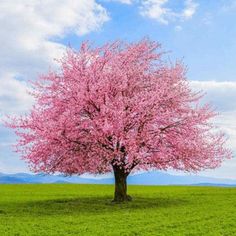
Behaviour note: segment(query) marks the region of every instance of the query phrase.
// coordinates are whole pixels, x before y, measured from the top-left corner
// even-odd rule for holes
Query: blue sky
[[[134,0],[47,0],[43,1],[35,0],[29,1],[25,0],[17,1],[12,0],[6,1],[2,0],[0,4],[0,55],[0,120],[7,114],[21,114],[27,112],[33,103],[32,98],[25,92],[28,88],[27,80],[37,78],[38,74],[45,73],[50,68],[56,68],[54,58],[59,58],[64,53],[65,47],[69,45],[75,48],[79,47],[82,41],[89,40],[95,45],[99,45],[109,41],[119,39],[131,42],[147,37],[161,43],[165,51],[169,51],[168,57],[172,60],[183,59],[188,68],[188,78],[191,82],[192,88],[207,91],[205,101],[209,102],[221,113],[214,121],[229,137],[228,145],[235,153],[236,149],[236,55],[236,0]],[[17,154],[12,151],[11,145],[17,142],[13,132],[3,127],[0,122],[0,172],[28,172],[27,167]],[[220,169],[199,173],[203,175],[226,178],[236,178],[236,163],[234,159],[224,163]]]

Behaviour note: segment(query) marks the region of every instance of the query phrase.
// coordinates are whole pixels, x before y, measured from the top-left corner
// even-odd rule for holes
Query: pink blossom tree
[[[64,57],[60,62],[60,71],[46,74],[33,83],[34,89],[35,104],[28,115],[20,118],[12,118],[8,125],[15,130],[19,138],[18,149],[33,171],[49,173],[61,172],[67,175],[89,173],[98,174],[114,171],[115,181],[115,188],[114,201],[126,201],[132,199],[127,193],[126,178],[133,171],[153,169],[163,170],[174,169],[188,171],[197,171],[205,169],[218,167],[223,160],[231,157],[231,152],[224,147],[225,139],[223,133],[216,133],[209,119],[216,115],[208,105],[199,105],[202,95],[191,90],[189,83],[186,79],[186,70],[182,63],[178,62],[174,64],[166,63],[163,59],[159,44],[145,39],[137,43],[128,44],[117,41],[97,48],[91,48],[87,42],[83,44],[78,52],[69,49]]]

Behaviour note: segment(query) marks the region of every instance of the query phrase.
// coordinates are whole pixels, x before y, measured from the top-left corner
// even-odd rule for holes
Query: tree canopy
[[[60,70],[49,73],[40,77],[34,84],[34,90],[35,104],[28,115],[18,118],[13,118],[10,123],[10,127],[15,129],[19,138],[18,149],[33,171],[50,173],[59,172],[66,174],[99,173],[116,172],[121,171],[125,177],[132,171],[152,169],[165,170],[169,168],[188,171],[197,171],[208,168],[215,168],[226,158],[231,158],[231,152],[224,147],[225,139],[224,134],[215,132],[213,125],[210,121],[216,114],[208,104],[202,105],[201,101],[202,93],[192,91],[189,82],[186,78],[186,68],[182,62],[168,63],[163,59],[163,53],[159,44],[145,39],[139,42],[130,44],[118,41],[99,47],[92,47],[87,43],[83,43],[79,51],[69,49],[60,62]]]

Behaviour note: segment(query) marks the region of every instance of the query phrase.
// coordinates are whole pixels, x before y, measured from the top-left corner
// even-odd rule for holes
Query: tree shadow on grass
[[[3,207],[0,204],[0,209],[4,208],[4,215],[12,215],[20,217],[30,215],[30,216],[71,215],[79,215],[90,214],[94,215],[99,214],[104,214],[112,212],[136,211],[141,210],[150,209],[171,208],[180,207],[189,203],[186,199],[172,198],[163,198],[159,197],[155,198],[143,198],[135,196],[133,201],[125,203],[117,204],[111,203],[111,196],[97,197],[91,197],[87,197],[69,198],[62,198],[46,200],[35,201],[17,202],[12,203],[7,206],[5,203]]]

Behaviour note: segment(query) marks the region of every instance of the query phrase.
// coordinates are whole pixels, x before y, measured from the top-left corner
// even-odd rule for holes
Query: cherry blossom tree
[[[200,105],[202,92],[193,92],[186,77],[186,67],[180,62],[168,63],[164,60],[160,45],[147,39],[145,39],[137,43],[130,44],[118,41],[95,48],[88,43],[83,43],[79,51],[68,49],[66,54],[59,62],[60,70],[41,76],[33,85],[34,90],[35,104],[28,115],[17,118],[12,118],[8,125],[15,130],[19,138],[17,149],[28,163],[31,169],[36,172],[52,173],[59,172],[67,175],[89,173],[96,174],[114,172],[115,180],[115,188],[114,201],[118,202],[132,200],[127,193],[126,178],[132,172],[143,170],[154,169],[163,170],[172,169],[188,171],[196,171],[218,167],[223,160],[231,157],[231,152],[224,147],[225,139],[224,134],[215,132],[213,125],[210,121],[216,114],[209,105]]]

